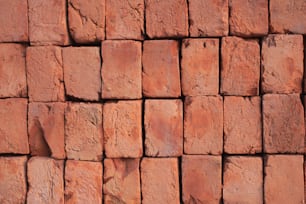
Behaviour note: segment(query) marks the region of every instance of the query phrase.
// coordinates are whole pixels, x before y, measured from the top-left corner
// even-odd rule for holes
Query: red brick
[[[1,168],[0,177],[0,200],[2,204],[23,203],[25,203],[26,199],[27,188],[26,173],[26,165],[27,159],[26,155],[21,157],[0,157],[0,170]]]
[[[53,101],[65,101],[65,95],[63,79],[63,72],[62,53],[60,47],[48,46],[43,46],[41,47],[27,47],[27,54],[26,58],[27,62],[27,77],[29,100],[32,101],[50,102]]]
[[[222,59],[221,76],[221,92],[226,95],[236,95],[247,96],[258,95],[259,91],[260,65],[260,48],[257,40],[246,40],[241,38],[235,37],[226,37],[222,38],[222,42],[221,55]]]
[[[131,1],[121,0],[106,0],[106,35],[107,39],[135,39],[142,40],[144,32],[144,0],[135,0]]]
[[[151,38],[173,37],[177,37],[188,36],[188,9],[186,0],[169,0],[165,1],[155,0],[145,0],[146,16],[146,29],[147,35]]]
[[[173,40],[154,40],[150,41],[145,41],[143,45],[143,70],[142,74],[143,80],[143,94],[148,97],[178,97],[181,95],[180,80],[179,59],[178,42]]]
[[[270,0],[270,31],[274,33],[295,33],[306,34],[306,11],[305,13],[306,7],[306,2],[303,0]]]
[[[142,203],[145,204],[168,203],[174,203],[180,204],[179,190],[178,161],[176,158],[144,158],[141,163],[141,175]]]
[[[139,204],[141,203],[140,182],[139,163],[139,159],[105,159],[104,162],[104,182],[103,188],[104,196],[104,203],[132,203]]]
[[[142,100],[132,101],[125,101],[105,103],[103,107],[103,129],[105,152],[106,156],[110,158],[125,158],[123,157],[136,158],[141,157],[143,153],[142,146]]]
[[[0,44],[0,98],[13,97],[26,97],[27,95],[26,75],[25,54],[25,48],[23,45],[6,43],[7,44]],[[0,8],[1,10],[1,5]]]
[[[183,203],[204,203],[219,204],[221,199],[222,181],[221,177],[222,173],[221,164],[222,166],[221,156],[202,156],[191,155],[187,156],[182,156],[182,183]]]
[[[92,160],[96,161],[102,159],[103,145],[102,122],[102,104],[96,104],[74,103],[69,103],[66,108],[65,113],[65,146],[67,157],[68,159],[83,160]]]
[[[264,93],[301,93],[302,89],[303,69],[303,39],[302,35],[270,35],[263,39],[262,50],[262,89]]]
[[[219,39],[184,39],[182,46],[181,72],[182,78],[182,91],[185,96],[212,95],[218,95],[219,87]]]
[[[1,99],[0,102],[0,142],[1,140],[0,147],[0,153],[8,153],[25,154],[29,154],[29,147],[27,129],[27,99]]]
[[[304,123],[304,112],[300,97],[298,94],[282,95],[272,94],[268,94],[263,96],[263,114],[264,142],[264,146],[265,152],[270,153],[303,153],[304,151],[305,128]]]
[[[268,18],[269,11],[268,10],[268,0],[252,0],[248,1],[242,0],[229,0],[229,4],[230,14],[229,18],[230,30],[231,35],[234,35],[247,37],[258,36],[262,36],[267,34],[269,25]]]
[[[49,156],[53,157],[57,159],[65,159],[64,134],[64,117],[65,103],[29,103],[28,120],[28,130],[30,147],[31,155],[38,156]]]
[[[303,155],[269,155],[266,160],[265,167],[264,195],[265,195],[264,201],[266,204],[275,203],[279,204],[296,203],[304,203],[304,197],[303,166]]]
[[[250,98],[225,96],[224,99],[224,152],[232,154],[251,154],[258,153],[262,151],[262,139],[261,106],[261,101],[260,97],[252,97]]]
[[[100,52],[98,47],[69,47],[63,49],[63,56],[64,76],[65,86],[67,95],[86,100],[94,101],[98,101],[100,96],[101,88],[101,65]]]
[[[65,168],[65,204],[72,204],[95,203],[102,203],[102,171],[103,173],[102,164],[99,162],[77,161],[67,160]]]
[[[0,0],[0,28],[1,26],[0,33],[0,42],[23,42],[28,41],[28,2],[26,1],[14,0],[6,1],[8,0]]]
[[[186,97],[184,104],[184,154],[221,154],[223,147],[223,104],[222,97],[218,96],[205,96],[201,97]]]
[[[228,8],[228,0],[188,0],[189,4],[189,17],[190,27],[189,29],[191,37],[196,37],[207,36],[211,37],[222,36],[226,36],[228,33],[228,17],[229,13]]]
[[[64,204],[64,183],[63,179],[64,167],[64,162],[61,160],[55,160],[50,158],[42,157],[32,157],[28,162],[27,169],[27,173],[28,183],[29,187],[27,195],[27,203],[53,203]]]
[[[145,100],[145,114],[144,118],[145,138],[145,152],[146,156],[163,157],[174,156],[178,156],[182,155],[183,149],[183,109],[181,100]]]
[[[102,41],[102,57],[103,61],[102,68],[102,98],[129,99],[134,99],[141,98],[142,94],[141,93],[141,72],[142,68],[141,57],[141,44],[140,42],[124,40],[119,41]]]
[[[224,203],[262,203],[263,199],[263,171],[262,173],[263,165],[262,158],[258,157],[236,156],[237,157],[233,156],[226,158],[224,169],[223,184],[223,197]]]
[[[68,0],[68,14],[69,30],[72,37],[75,42],[80,43],[89,43],[101,41],[105,38],[105,0]]]

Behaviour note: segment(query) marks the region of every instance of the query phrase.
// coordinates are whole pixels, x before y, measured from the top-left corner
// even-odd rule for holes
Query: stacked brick
[[[135,0],[131,1],[119,0],[0,0],[0,203],[145,203],[231,203],[302,204],[305,198],[305,116],[303,104],[306,104],[305,54],[306,18],[306,0],[300,0]]]

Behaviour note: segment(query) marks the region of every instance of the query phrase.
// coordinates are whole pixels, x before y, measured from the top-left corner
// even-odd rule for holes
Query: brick
[[[102,171],[103,173],[102,164],[99,162],[77,161],[67,160],[65,168],[65,203],[70,204],[94,203],[102,203]]]
[[[0,28],[1,26],[0,35],[0,42],[24,42],[28,41],[28,2],[26,1],[14,0],[6,1],[8,0],[0,0]]]
[[[27,199],[27,203],[53,203],[64,204],[64,183],[63,179],[64,167],[64,162],[61,160],[55,160],[50,158],[42,157],[33,157],[28,161],[27,168],[28,188]]]
[[[23,45],[10,43],[6,43],[4,44],[0,44],[0,98],[15,97],[27,97],[26,71],[25,52],[25,48]]]
[[[103,131],[104,139],[105,153],[108,158],[136,158],[141,157],[143,153],[142,146],[142,100],[130,101],[125,101],[105,103],[103,107]]]
[[[142,40],[144,33],[144,0],[124,1],[126,0],[107,0],[106,3],[106,35],[107,39],[133,39]]]
[[[0,141],[1,141],[0,146],[0,153],[29,154],[29,147],[27,129],[27,99],[0,99]]]
[[[65,103],[29,103],[28,118],[28,130],[30,147],[30,151],[32,156],[43,156],[52,157],[58,159],[65,159],[64,134],[64,117]]]
[[[230,34],[233,35],[247,37],[260,36],[267,35],[269,27],[268,17],[269,19],[268,13],[269,15],[268,6],[268,0],[252,0],[248,1],[240,0],[229,0],[229,4],[230,14],[229,18],[230,30]]]
[[[65,45],[69,44],[69,38],[66,20],[66,1],[62,0],[47,0],[49,1],[41,0],[28,0],[29,24],[29,37],[31,45]]]
[[[261,101],[260,97],[252,97],[248,98],[231,96],[225,96],[224,99],[224,152],[232,154],[251,154],[258,153],[262,151],[262,139],[261,106]]]
[[[225,163],[224,169],[223,184],[223,197],[224,203],[263,203],[263,171],[262,173],[263,165],[262,158],[258,157],[238,156],[231,156],[226,158]]]
[[[142,203],[144,204],[167,203],[179,204],[180,202],[179,191],[178,160],[175,158],[144,158],[141,163],[141,175]]]
[[[182,81],[182,89],[183,95],[188,96],[213,95],[218,95],[219,87],[219,39],[184,39],[182,45],[181,71]]]
[[[264,148],[265,152],[270,153],[303,153],[304,151],[305,128],[304,123],[304,112],[300,97],[298,94],[283,95],[275,94],[267,94],[263,96],[263,126],[264,130],[263,134],[264,142]]]
[[[175,37],[179,37],[188,36],[188,9],[186,0],[169,0],[165,1],[155,0],[145,0],[146,18],[146,31],[149,38],[158,38]]]
[[[306,14],[305,12],[306,8],[306,2],[303,0],[270,0],[270,32],[275,33],[295,33],[306,34],[306,20],[305,22]]]
[[[303,155],[270,155],[266,157],[265,170],[264,193],[265,197],[264,202],[268,204],[273,203],[285,204],[288,203],[304,203],[304,196],[303,169]]]
[[[66,91],[66,95],[85,100],[98,101],[100,97],[101,87],[101,65],[100,52],[98,47],[69,47],[63,49],[63,55],[64,77]]]
[[[141,204],[140,182],[139,159],[104,159],[104,181],[105,181],[103,186],[104,200],[105,203],[135,203]]]
[[[63,73],[62,52],[60,47],[50,46],[42,46],[40,47],[28,47],[27,50],[26,62],[27,66],[27,76],[28,90],[29,100],[32,101],[48,102],[57,101],[65,101],[65,95],[63,79]]]
[[[21,156],[19,157],[0,157],[0,167],[1,171],[0,176],[0,200],[2,204],[21,203],[25,203],[26,199],[27,188],[26,171],[26,167],[27,157],[25,156]]]
[[[153,40],[149,41],[144,41],[143,48],[143,70],[142,74],[143,92],[144,96],[151,97],[179,97],[181,94],[180,81],[179,58],[178,42],[173,40]]]
[[[141,61],[141,52],[142,47],[140,42],[124,40],[116,41],[102,41],[102,57],[103,61],[102,68],[102,98],[127,99],[136,99],[141,98],[141,86],[142,82],[141,77],[142,64]]]
[[[270,35],[263,39],[262,48],[262,89],[264,93],[301,93],[302,89],[303,69],[303,39],[302,35]]]
[[[184,154],[211,154],[218,155],[222,153],[223,145],[223,104],[222,97],[218,96],[204,96],[200,97],[186,97],[184,104]]]
[[[182,156],[182,185],[183,203],[204,203],[219,204],[221,200],[222,181],[221,177],[222,173],[221,164],[222,166],[221,156],[212,156],[200,155],[202,156],[194,155]]]
[[[69,103],[66,108],[65,113],[65,148],[68,159],[81,160],[90,160],[97,161],[102,159],[103,149],[103,142],[102,119],[102,104],[96,104],[74,103]]]
[[[178,156],[182,155],[183,149],[183,108],[181,100],[146,100],[144,112],[145,112],[144,118],[145,138],[145,152],[146,156],[161,157]]]
[[[100,41],[105,38],[105,0],[92,0],[88,1],[84,0],[68,0],[68,18],[69,30],[72,37],[75,42],[80,43],[91,43]]]
[[[222,38],[222,42],[221,55],[222,59],[221,72],[221,92],[225,95],[230,95],[251,96],[260,94],[259,93],[260,63],[260,48],[257,40],[246,40],[241,38],[235,37],[226,37]]]
[[[229,14],[228,5],[228,0],[188,0],[189,4],[189,17],[190,27],[189,29],[191,37],[202,37],[206,36],[209,37],[226,36],[228,33],[228,18]]]

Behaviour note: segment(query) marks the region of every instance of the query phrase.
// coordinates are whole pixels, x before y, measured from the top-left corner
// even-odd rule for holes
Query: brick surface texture
[[[0,0],[0,204],[84,204],[254,204],[304,204],[306,193],[306,32],[306,0]]]

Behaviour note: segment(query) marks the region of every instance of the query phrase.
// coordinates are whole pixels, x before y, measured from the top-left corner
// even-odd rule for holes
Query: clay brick
[[[105,38],[105,0],[68,0],[68,18],[69,30],[72,37],[75,42],[80,43],[91,43],[100,41]]]
[[[265,152],[270,153],[303,153],[304,151],[305,128],[304,123],[304,112],[301,100],[298,94],[282,95],[272,94],[268,94],[263,96],[263,108],[264,148]]]
[[[64,134],[64,117],[65,103],[30,103],[28,107],[29,108],[28,115],[28,129],[30,149],[31,155],[36,156],[45,156],[52,157],[58,159],[65,159]]]
[[[261,101],[260,97],[252,97],[250,98],[225,96],[224,99],[224,152],[232,154],[251,154],[258,153],[262,151],[262,139],[261,106]]]
[[[181,95],[180,80],[179,59],[178,42],[173,40],[153,40],[151,41],[145,41],[143,45],[143,70],[142,74],[143,80],[143,92],[144,96],[151,97],[178,97]]]
[[[64,76],[65,86],[67,95],[70,96],[81,99],[93,101],[98,101],[100,97],[101,87],[101,65],[100,52],[98,47],[69,47],[63,49],[63,56]]]
[[[7,44],[0,44],[0,98],[13,97],[26,97],[27,95],[26,75],[25,54],[25,48],[23,45],[6,43]],[[0,3],[1,5],[1,0]]]
[[[132,203],[139,204],[141,203],[140,182],[139,163],[139,159],[104,159],[104,181],[105,181],[103,186],[104,200],[105,203]]]
[[[174,156],[178,156],[182,155],[183,151],[183,108],[181,100],[145,100],[145,114],[144,118],[145,138],[145,152],[146,156],[163,157]]]
[[[69,44],[69,38],[66,20],[66,1],[62,0],[47,0],[49,1],[41,0],[28,0],[29,24],[29,37],[31,45],[65,45]]]
[[[252,0],[248,1],[242,0],[229,0],[229,4],[230,14],[229,18],[230,30],[230,35],[244,36],[242,37],[262,36],[267,34],[269,25],[268,18],[269,11],[268,10],[268,0]]]
[[[0,33],[0,42],[24,42],[28,41],[28,2],[26,1],[14,0],[6,1],[8,0],[0,0],[0,28],[1,26]]]
[[[266,161],[265,166],[265,170],[264,193],[265,197],[264,200],[266,204],[275,203],[281,204],[294,203],[304,203],[304,198],[303,167],[303,155],[268,155]]]
[[[222,166],[221,156],[205,156],[191,155],[187,156],[182,156],[182,183],[183,203],[202,203],[219,204],[221,199],[222,181],[221,177],[222,173],[221,164]]]
[[[182,46],[181,72],[182,78],[182,87],[183,95],[187,96],[208,95],[218,95],[219,87],[219,39],[184,39]]]
[[[262,173],[263,165],[262,158],[258,157],[236,156],[226,157],[224,169],[223,184],[223,197],[224,203],[262,203],[263,199],[263,171]]]
[[[26,199],[27,188],[26,173],[26,165],[27,159],[26,155],[21,157],[0,157],[0,167],[1,171],[0,176],[0,200],[2,204],[23,203],[25,203]]]
[[[142,40],[144,32],[144,0],[135,0],[131,1],[121,0],[106,0],[106,35],[107,39],[133,39]]]
[[[144,204],[167,203],[179,204],[180,202],[179,191],[178,160],[175,158],[144,158],[141,163],[141,175],[142,203]]]
[[[103,131],[104,139],[105,153],[108,158],[136,158],[141,157],[143,153],[142,146],[142,100],[132,101],[125,101],[105,103],[103,107]]]
[[[262,50],[262,89],[264,93],[301,93],[302,89],[303,69],[303,35],[270,35],[263,39]]]
[[[306,2],[303,0],[270,0],[270,31],[274,33],[295,33],[306,34],[306,11],[305,13],[306,7]]]
[[[31,157],[27,164],[27,173],[28,183],[29,187],[27,195],[27,203],[53,203],[64,204],[64,183],[63,179],[64,167],[64,161],[60,160],[55,160],[50,158],[42,157]]]
[[[27,99],[0,99],[0,141],[1,141],[0,146],[0,153],[8,153],[25,154],[29,154],[29,147],[27,131]]]
[[[147,35],[151,38],[179,37],[188,36],[188,9],[186,0],[169,0],[165,1],[155,0],[145,0],[146,18],[146,29]]]
[[[208,37],[226,36],[228,33],[228,18],[229,14],[228,5],[228,0],[188,0],[189,4],[189,17],[190,27],[189,29],[191,38],[192,37],[210,36]]]
[[[134,99],[141,98],[142,94],[141,93],[141,72],[142,68],[141,57],[141,51],[142,47],[140,42],[124,40],[119,41],[102,41],[102,57],[103,61],[102,68],[102,98],[127,99]]]
[[[28,47],[27,50],[26,62],[27,66],[27,76],[28,90],[29,100],[32,101],[50,102],[55,101],[65,101],[65,95],[63,79],[63,73],[62,52],[60,47],[50,46],[43,46],[41,47]]]
[[[221,55],[222,59],[221,72],[221,92],[226,95],[232,95],[251,96],[260,94],[259,93],[260,63],[260,48],[257,40],[246,40],[241,38],[235,37],[226,37],[222,38],[222,42]]]
[[[103,173],[102,164],[99,162],[77,161],[67,160],[65,168],[65,204],[72,204],[95,203],[102,203],[102,171]]]
[[[201,97],[186,97],[184,104],[184,153],[189,154],[213,154],[218,155],[222,153],[223,145],[223,104],[222,97],[218,96],[205,96]]]
[[[65,146],[67,157],[68,159],[83,160],[92,160],[97,161],[102,159],[103,145],[102,120],[102,104],[96,104],[74,103],[69,103],[66,108],[65,113]]]

